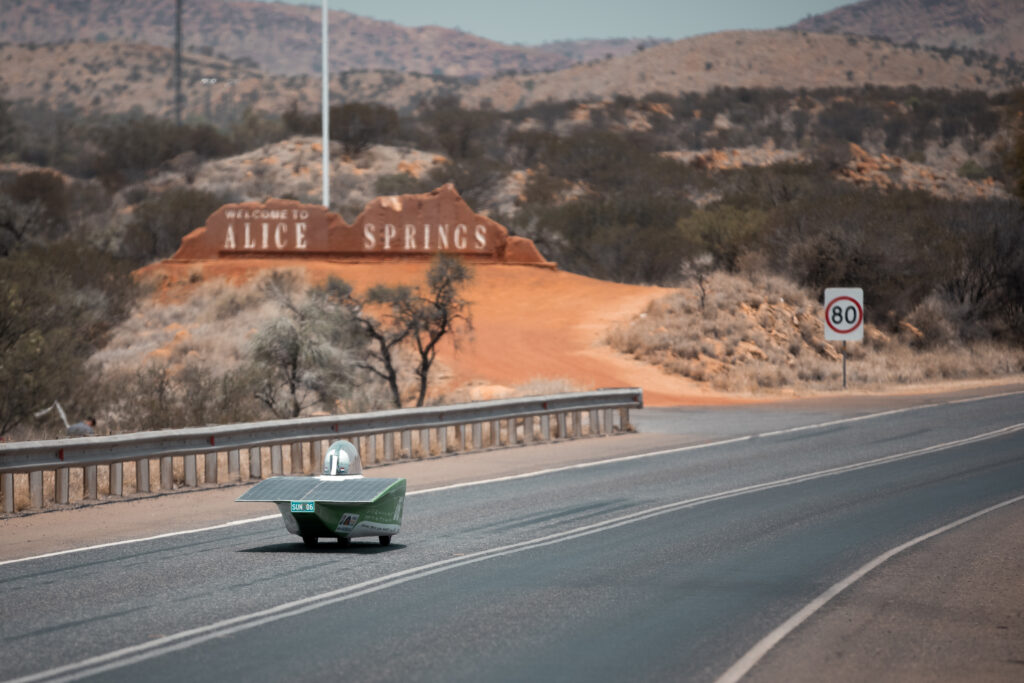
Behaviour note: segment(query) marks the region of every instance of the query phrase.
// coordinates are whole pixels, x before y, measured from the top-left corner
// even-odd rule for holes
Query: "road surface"
[[[484,483],[413,490],[406,503],[404,528],[389,548],[368,542],[307,549],[275,518],[138,542],[0,563],[0,679],[316,681],[343,677],[363,681],[596,681],[864,679],[860,656],[885,677],[935,679],[937,670],[917,667],[928,647],[902,648],[897,641],[944,625],[953,644],[970,637],[993,646],[967,673],[983,671],[988,680],[1020,680],[1024,673],[1023,595],[1018,534],[999,532],[1024,525],[1024,392],[1005,390],[989,396],[842,400],[714,409],[658,409],[635,416],[643,431],[664,436],[654,450],[650,438],[601,439],[604,460],[558,465],[557,454],[573,444],[534,446],[530,453],[551,454],[552,464]],[[901,600],[923,585],[930,614],[901,610]],[[987,609],[969,612],[984,588]],[[955,681],[964,670],[937,669]],[[618,443],[623,453],[607,454],[607,444]],[[985,586],[960,584],[966,574]]]

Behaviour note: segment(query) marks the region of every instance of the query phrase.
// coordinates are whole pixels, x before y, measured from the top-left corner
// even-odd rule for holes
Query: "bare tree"
[[[472,329],[469,314],[469,302],[461,296],[465,285],[473,276],[468,267],[459,259],[442,254],[434,262],[427,275],[428,293],[427,297],[418,297],[408,315],[409,324],[419,357],[419,361],[415,372],[420,382],[416,406],[423,406],[428,386],[428,376],[436,357],[437,345],[443,337],[451,333],[461,324],[467,329]]]
[[[462,296],[463,287],[472,277],[470,269],[458,258],[441,254],[434,261],[427,274],[427,292],[404,285],[376,285],[361,298],[354,295],[351,286],[337,278],[331,277],[315,296],[345,308],[353,321],[361,330],[366,341],[359,367],[380,378],[387,384],[395,407],[402,407],[398,360],[399,351],[408,341],[415,348],[418,358],[414,372],[418,381],[416,406],[424,405],[429,385],[429,375],[436,357],[437,347],[442,338],[455,333],[458,327],[470,328],[469,303]]]
[[[699,306],[702,316],[705,311],[706,299],[708,291],[708,282],[710,275],[714,268],[714,257],[709,253],[705,252],[683,262],[679,271],[684,282],[693,282],[698,292]]]

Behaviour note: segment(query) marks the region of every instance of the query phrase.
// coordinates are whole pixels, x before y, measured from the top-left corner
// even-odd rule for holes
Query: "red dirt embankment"
[[[642,312],[651,300],[665,295],[669,289],[611,283],[551,269],[525,266],[486,265],[474,267],[474,276],[464,295],[471,303],[473,331],[460,337],[457,349],[450,342],[440,349],[438,378],[448,390],[466,388],[470,398],[482,399],[500,396],[513,387],[537,380],[567,380],[578,389],[641,386],[647,405],[731,403],[737,399],[714,394],[693,381],[671,375],[612,350],[603,340],[609,327]],[[322,282],[331,274],[344,279],[360,291],[376,283],[417,285],[424,283],[428,262],[338,262],[297,259],[224,259],[216,261],[154,264],[142,270],[140,276],[164,280],[156,299],[186,297],[197,272],[205,283],[220,278],[227,283],[239,284],[272,268],[302,271],[310,284]]]

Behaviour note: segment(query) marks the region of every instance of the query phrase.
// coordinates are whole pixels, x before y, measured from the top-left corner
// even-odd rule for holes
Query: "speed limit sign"
[[[863,288],[826,288],[824,297],[825,307],[825,339],[829,341],[862,341],[864,336],[863,325],[864,321],[863,298]]]

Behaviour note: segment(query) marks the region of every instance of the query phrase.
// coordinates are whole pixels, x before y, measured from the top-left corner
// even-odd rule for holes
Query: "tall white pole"
[[[322,132],[322,203],[325,208],[329,208],[329,84],[328,61],[328,15],[327,0],[323,0],[322,7]]]

